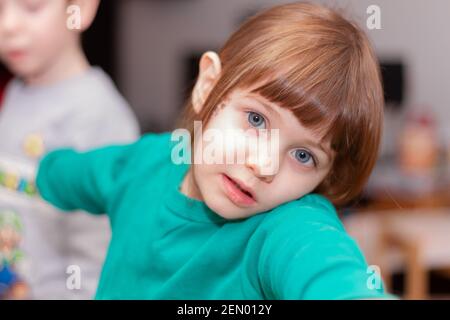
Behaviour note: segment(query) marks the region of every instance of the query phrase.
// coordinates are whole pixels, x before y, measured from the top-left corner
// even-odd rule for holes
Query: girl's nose
[[[247,158],[246,165],[254,174],[256,176],[262,180],[269,183],[273,180],[278,170],[278,166],[272,158],[272,156],[266,154],[266,155],[260,153],[256,153],[248,156]]]
[[[248,141],[246,163],[247,167],[251,169],[256,176],[267,182],[271,182],[279,171],[280,141],[278,131],[274,131],[269,134],[265,131],[261,131],[258,135],[254,136]]]

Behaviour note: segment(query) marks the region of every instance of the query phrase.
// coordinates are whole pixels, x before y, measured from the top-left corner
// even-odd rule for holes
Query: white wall
[[[218,48],[233,30],[242,17],[252,10],[274,4],[282,3],[287,1],[260,0],[127,0],[121,2],[119,69],[120,86],[140,117],[145,129],[150,127],[146,123],[163,129],[168,128],[179,109],[184,82],[181,59],[186,52],[193,50],[202,50]],[[410,82],[407,99],[409,105],[425,105],[435,111],[443,129],[450,119],[450,58],[450,0],[357,0],[329,1],[324,0],[319,2],[346,9],[352,17],[364,25],[367,17],[366,8],[373,3],[381,7],[382,30],[367,30],[381,59],[403,57],[409,68]]]

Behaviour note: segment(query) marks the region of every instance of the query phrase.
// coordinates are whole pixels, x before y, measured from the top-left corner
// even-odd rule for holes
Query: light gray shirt
[[[0,211],[11,210],[16,213],[21,222],[19,249],[23,251],[24,257],[16,266],[19,276],[26,282],[30,289],[30,298],[43,299],[89,299],[94,296],[101,268],[110,238],[110,229],[106,216],[93,216],[83,212],[63,213],[52,207],[37,196],[31,196],[24,191],[24,185],[33,185],[37,165],[41,156],[54,149],[64,147],[73,147],[81,151],[107,144],[131,142],[139,136],[138,124],[126,101],[119,93],[108,75],[99,68],[93,67],[86,72],[53,85],[45,86],[28,86],[18,79],[11,80],[6,90],[4,102],[0,110]]]

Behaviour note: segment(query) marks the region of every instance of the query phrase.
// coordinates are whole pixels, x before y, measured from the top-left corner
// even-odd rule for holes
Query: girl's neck
[[[201,195],[197,185],[196,184],[193,176],[192,167],[190,167],[186,175],[184,177],[180,187],[180,192],[190,198],[196,199],[202,201],[203,201],[203,199]]]

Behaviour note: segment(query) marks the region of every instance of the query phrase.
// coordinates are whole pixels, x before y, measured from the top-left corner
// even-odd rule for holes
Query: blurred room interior
[[[433,299],[450,298],[450,125],[450,91],[446,87],[450,82],[450,43],[444,33],[450,29],[450,0],[415,1],[405,0],[359,0],[317,1],[344,10],[366,30],[374,45],[381,64],[386,98],[384,137],[378,163],[361,198],[341,213],[345,225],[365,253],[370,264],[379,266],[389,290],[405,298],[420,299]],[[108,0],[102,2],[98,18],[83,39],[90,62],[104,68],[114,79],[119,89],[130,103],[139,120],[142,132],[158,132],[172,129],[196,76],[198,59],[205,50],[215,50],[246,17],[265,7],[287,1],[265,0]],[[368,30],[365,26],[367,16],[366,9],[371,3],[380,6],[382,29]],[[9,78],[8,72],[0,65],[0,102],[3,89]]]

